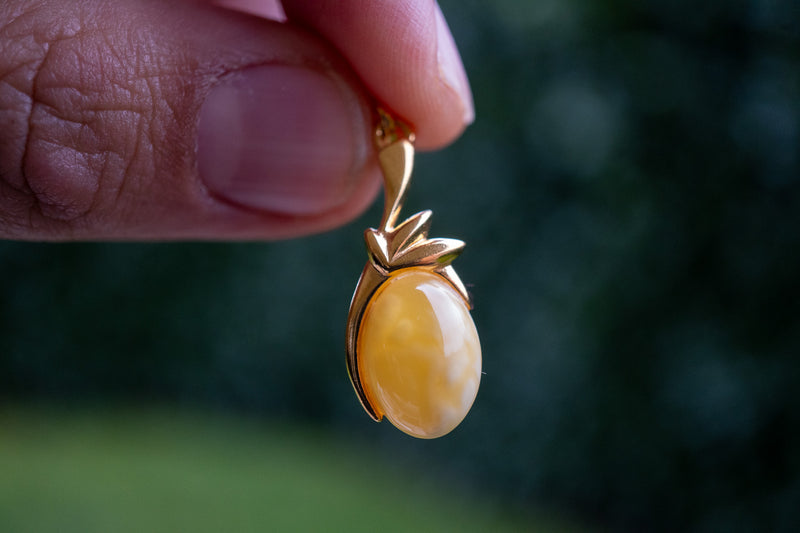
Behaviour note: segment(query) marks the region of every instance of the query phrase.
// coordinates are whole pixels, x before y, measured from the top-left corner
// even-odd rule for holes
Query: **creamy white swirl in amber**
[[[477,332],[464,299],[443,277],[422,268],[409,268],[392,275],[379,288],[366,307],[358,338],[358,360],[360,377],[366,393],[372,404],[398,428],[414,437],[435,438],[449,433],[462,421],[471,407],[477,394],[481,373],[481,350]]]

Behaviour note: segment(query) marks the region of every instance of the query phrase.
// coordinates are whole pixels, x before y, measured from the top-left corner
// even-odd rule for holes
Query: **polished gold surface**
[[[408,126],[396,120],[383,110],[379,110],[379,122],[375,135],[379,161],[384,176],[385,196],[383,217],[379,228],[366,230],[365,238],[369,259],[363,270],[351,302],[346,333],[346,347],[348,371],[357,395],[367,413],[376,421],[380,421],[384,414],[380,406],[370,399],[359,365],[358,341],[366,308],[378,289],[394,274],[401,270],[414,268],[430,272],[451,286],[461,298],[466,309],[471,309],[469,294],[450,263],[459,255],[464,246],[464,242],[454,239],[428,238],[432,213],[428,210],[418,213],[398,224],[399,214],[404,202],[411,177],[414,153],[414,134]]]

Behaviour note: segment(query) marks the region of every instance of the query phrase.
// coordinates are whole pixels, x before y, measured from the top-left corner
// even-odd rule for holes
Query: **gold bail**
[[[403,122],[392,117],[384,108],[377,107],[378,119],[378,123],[375,133],[375,142],[378,149],[380,150],[400,140],[407,140],[413,143],[415,139],[415,135],[410,126]]]
[[[379,120],[375,132],[375,140],[378,151],[378,158],[382,170],[384,185],[384,211],[380,226],[383,231],[391,231],[396,223],[402,206],[405,200],[410,182],[415,152],[413,144],[415,134],[408,125],[401,121],[393,118],[385,109],[377,108]]]

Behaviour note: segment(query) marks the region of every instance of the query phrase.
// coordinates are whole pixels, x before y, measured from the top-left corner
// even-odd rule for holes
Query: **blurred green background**
[[[557,0],[441,1],[461,50],[476,99],[477,121],[456,144],[439,153],[419,156],[406,213],[433,208],[433,234],[464,239],[468,248],[455,265],[475,296],[474,318],[482,339],[485,373],[473,412],[453,434],[435,441],[415,441],[386,424],[375,425],[360,409],[346,376],[342,341],[349,300],[365,258],[361,231],[379,220],[378,206],[350,225],[329,234],[289,242],[226,244],[62,244],[0,243],[0,518],[22,530],[58,530],[39,515],[38,497],[78,530],[114,530],[136,515],[145,530],[170,530],[153,524],[217,524],[206,517],[222,513],[243,531],[253,524],[283,524],[283,513],[302,514],[331,494],[334,503],[320,511],[334,528],[360,516],[399,530],[411,527],[407,514],[428,518],[432,530],[497,527],[554,531],[568,524],[614,531],[796,531],[800,526],[800,124],[800,4],[791,0],[669,2]],[[97,490],[134,477],[130,485],[146,502]],[[157,498],[140,476],[164,472]],[[286,497],[274,499],[274,483],[293,484]],[[232,521],[259,508],[261,523]],[[363,514],[378,500],[376,516]]]

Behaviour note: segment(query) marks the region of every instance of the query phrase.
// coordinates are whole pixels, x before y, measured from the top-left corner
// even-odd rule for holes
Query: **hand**
[[[374,97],[416,127],[418,148],[431,149],[450,143],[473,118],[471,95],[458,54],[440,11],[432,0],[284,0],[283,8],[271,0],[227,0],[228,7],[261,15],[253,16],[198,0],[4,0],[0,5],[0,238],[39,240],[104,239],[267,239],[288,237],[329,229],[354,218],[374,199],[380,177],[372,147]]]

